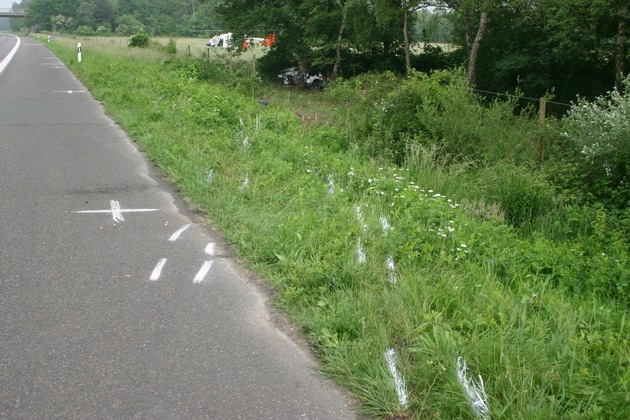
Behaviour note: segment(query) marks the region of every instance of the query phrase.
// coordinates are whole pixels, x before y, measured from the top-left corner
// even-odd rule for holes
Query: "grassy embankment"
[[[416,79],[405,92],[393,95],[404,83],[390,75],[341,83],[321,95],[267,87],[249,74],[251,68],[234,63],[228,72],[219,64],[176,60],[154,50],[140,51],[84,40],[83,62],[77,66],[75,44],[61,40],[49,46],[72,69],[170,181],[234,243],[239,254],[278,290],[278,303],[300,327],[321,361],[322,370],[357,395],[365,412],[379,416],[455,418],[630,418],[630,341],[626,313],[628,305],[628,241],[603,210],[566,206],[542,178],[522,165],[536,155],[536,141],[542,133],[533,119],[513,116],[509,105],[497,104],[482,108],[454,76]],[[440,100],[437,109],[429,99],[413,109],[423,112],[423,143],[397,137],[393,128],[408,122],[397,117],[412,89]],[[467,364],[469,379],[482,377],[490,414],[476,414],[457,374],[459,360]],[[402,379],[396,387],[385,355],[389,348],[395,351],[395,369]],[[443,146],[431,146],[430,134],[439,130]],[[272,102],[267,108],[258,103],[259,94]],[[483,156],[509,156],[489,163]],[[474,137],[474,148],[465,143]],[[453,154],[441,153],[448,146]]]

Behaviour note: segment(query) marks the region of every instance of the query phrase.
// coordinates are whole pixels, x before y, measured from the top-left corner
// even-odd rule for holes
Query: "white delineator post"
[[[80,63],[82,60],[81,43],[78,43],[78,62]]]

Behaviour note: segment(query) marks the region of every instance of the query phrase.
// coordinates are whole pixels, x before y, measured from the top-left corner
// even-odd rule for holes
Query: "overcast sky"
[[[0,9],[10,9],[12,6],[14,2],[20,3],[18,2],[20,1],[10,0],[0,0]]]

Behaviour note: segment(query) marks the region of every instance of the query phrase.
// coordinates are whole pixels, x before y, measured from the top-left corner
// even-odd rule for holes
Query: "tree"
[[[27,10],[27,15],[25,19],[25,23],[27,26],[40,28],[46,30],[53,30],[53,25],[51,18],[55,16],[62,16],[74,19],[77,10],[80,4],[80,0],[32,0],[28,3]],[[65,22],[64,27],[69,28],[68,22]]]

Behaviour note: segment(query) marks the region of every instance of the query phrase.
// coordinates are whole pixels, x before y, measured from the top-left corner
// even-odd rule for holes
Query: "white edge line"
[[[214,261],[210,260],[206,260],[202,265],[200,269],[196,275],[193,281],[193,283],[200,283],[202,282],[209,271]]]
[[[209,242],[204,251],[206,254],[210,255],[214,255],[215,249],[215,243],[213,242]]]
[[[175,232],[173,233],[169,239],[169,241],[176,241],[183,232],[191,226],[191,224],[187,224],[183,226]]]
[[[13,36],[17,39],[17,43],[11,51],[0,64],[0,75],[8,65],[16,53],[19,47],[20,47],[21,41],[19,37],[12,35]]]
[[[161,275],[161,272],[167,260],[166,258],[161,258],[155,266],[149,279],[151,281],[155,281],[159,279]]]

